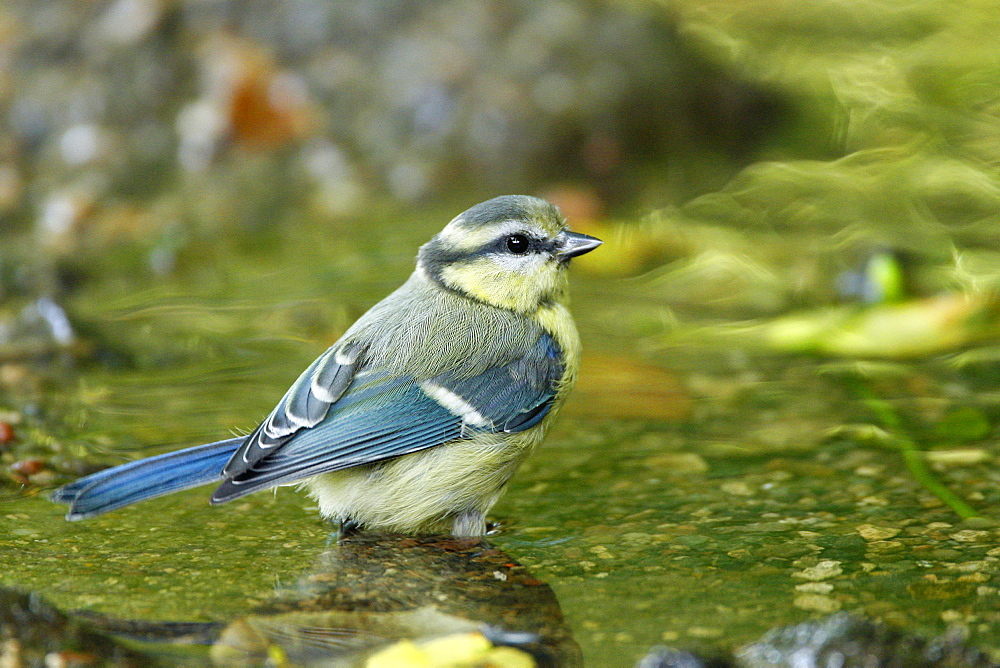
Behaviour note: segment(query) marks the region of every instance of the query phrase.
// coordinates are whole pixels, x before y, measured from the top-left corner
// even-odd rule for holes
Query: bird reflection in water
[[[570,634],[553,591],[508,555],[482,539],[439,536],[416,537],[370,532],[345,537],[332,549],[320,555],[316,568],[302,578],[293,590],[282,592],[277,599],[230,623],[212,649],[213,659],[226,663],[256,663],[273,659],[298,664],[322,662],[326,665],[376,665],[381,652],[391,666],[409,653],[415,656],[441,651],[451,654],[466,652],[478,662],[485,659],[497,665],[581,666],[581,650]]]

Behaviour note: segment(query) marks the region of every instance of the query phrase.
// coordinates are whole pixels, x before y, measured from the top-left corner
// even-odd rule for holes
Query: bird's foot
[[[339,524],[338,535],[342,538],[358,534],[362,530],[363,526],[361,523],[349,518],[343,518]]]
[[[330,546],[336,545],[341,540],[360,533],[363,527],[362,524],[351,519],[347,518],[348,519],[330,520],[334,526],[334,530],[329,535],[327,539],[327,545]]]

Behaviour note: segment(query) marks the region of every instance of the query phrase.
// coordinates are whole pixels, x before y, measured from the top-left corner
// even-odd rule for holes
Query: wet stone
[[[893,527],[881,527],[870,524],[862,524],[857,527],[858,532],[866,541],[883,541],[897,536],[901,530]]]
[[[868,551],[872,554],[884,554],[897,553],[905,550],[905,546],[901,541],[879,540],[875,540],[868,543]]]
[[[841,610],[841,603],[834,598],[822,595],[814,594],[804,594],[794,597],[793,602],[794,606],[801,609],[825,614],[829,614]]]
[[[819,562],[814,566],[806,568],[800,571],[791,573],[793,577],[811,581],[818,581],[828,579],[842,574],[843,570],[839,561],[831,560],[824,560]]]
[[[672,538],[670,542],[694,548],[704,546],[712,542],[710,537],[699,535],[683,535]]]
[[[992,537],[992,532],[983,530],[965,529],[949,535],[952,540],[963,543],[980,543],[989,541]]]
[[[759,557],[766,558],[793,559],[806,555],[815,553],[817,551],[811,545],[792,542],[784,542],[774,544],[761,546],[753,550],[754,554]]]
[[[760,522],[746,525],[740,528],[745,532],[750,533],[778,533],[790,531],[796,528],[794,525],[782,522]]]

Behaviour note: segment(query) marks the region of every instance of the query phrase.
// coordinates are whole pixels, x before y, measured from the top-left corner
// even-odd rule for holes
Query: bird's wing
[[[549,412],[564,371],[560,349],[551,337],[543,333],[525,354],[512,361],[489,368],[473,376],[463,376],[460,371],[450,371],[422,380],[365,366],[360,352],[340,354],[341,365],[328,351],[299,378],[265,422],[248,439],[223,471],[226,479],[212,496],[213,502],[220,503],[275,484],[287,483],[322,473],[385,460],[484,432],[511,433],[525,430],[538,423]],[[320,378],[331,381],[329,385],[318,385]]]
[[[224,468],[221,475],[228,478],[241,474],[281,445],[300,430],[314,427],[326,417],[330,407],[342,397],[352,383],[362,350],[360,345],[347,343],[342,346],[331,347],[308,367],[291,386],[266,419],[249,435]]]

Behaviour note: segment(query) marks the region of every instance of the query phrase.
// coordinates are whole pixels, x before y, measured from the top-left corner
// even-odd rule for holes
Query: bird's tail
[[[109,468],[84,477],[56,490],[51,497],[54,502],[69,504],[67,520],[84,519],[144,500],[189,488],[220,481],[222,469],[246,437],[237,437],[208,444],[183,449]]]

